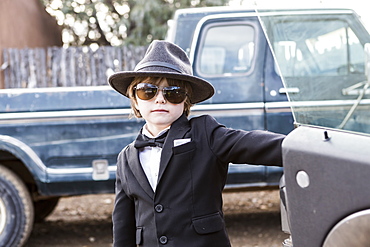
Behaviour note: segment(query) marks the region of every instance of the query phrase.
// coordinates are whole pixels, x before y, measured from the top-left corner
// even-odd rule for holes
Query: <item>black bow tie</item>
[[[135,139],[134,147],[137,148],[142,148],[147,146],[156,147],[156,146],[162,148],[167,135],[168,131],[167,131],[160,136],[156,138],[150,138],[148,137],[143,134],[139,134],[136,140]]]

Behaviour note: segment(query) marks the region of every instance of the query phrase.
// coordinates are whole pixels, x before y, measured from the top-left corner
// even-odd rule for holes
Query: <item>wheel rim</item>
[[[6,208],[4,203],[1,197],[0,199],[0,235],[1,235],[5,228],[6,222],[6,217],[7,219],[6,212]]]
[[[332,228],[325,240],[323,247],[344,247],[348,246],[355,247],[368,246],[370,238],[368,233],[370,229],[370,209],[360,211],[352,214],[343,219]]]

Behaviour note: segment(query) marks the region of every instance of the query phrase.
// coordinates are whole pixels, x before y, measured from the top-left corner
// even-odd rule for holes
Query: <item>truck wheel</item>
[[[47,216],[51,214],[57,205],[59,201],[60,198],[58,197],[55,197],[51,198],[41,200],[35,201],[34,202],[34,212],[35,210],[34,221],[36,222],[40,222],[44,220]]]
[[[34,217],[33,204],[29,192],[24,184],[16,174],[4,166],[0,165],[0,246],[9,246],[20,247],[25,244],[32,230]]]

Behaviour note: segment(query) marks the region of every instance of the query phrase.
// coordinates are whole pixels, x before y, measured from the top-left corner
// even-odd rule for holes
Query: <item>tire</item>
[[[52,197],[54,198],[50,198],[37,201],[34,201],[34,221],[37,222],[42,222],[47,216],[51,214],[57,205],[59,201],[60,198],[58,197]]]
[[[0,165],[0,246],[9,247],[19,247],[24,246],[29,237],[33,226],[34,216],[33,202],[32,201],[29,193],[25,185],[16,174],[4,166]]]

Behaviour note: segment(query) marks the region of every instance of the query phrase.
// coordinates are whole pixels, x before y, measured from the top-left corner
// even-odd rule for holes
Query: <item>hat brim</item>
[[[198,77],[189,75],[176,73],[166,72],[160,72],[144,71],[140,72],[128,71],[118,72],[109,77],[108,81],[112,88],[123,95],[128,97],[127,90],[129,86],[135,77],[162,77],[180,80],[187,82],[191,85],[192,89],[192,94],[190,100],[191,103],[194,104],[204,101],[212,97],[214,93],[214,87],[208,82]]]

